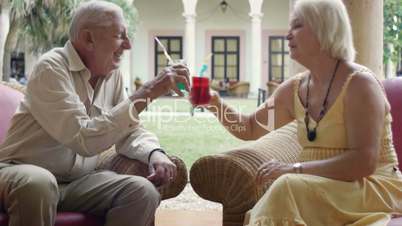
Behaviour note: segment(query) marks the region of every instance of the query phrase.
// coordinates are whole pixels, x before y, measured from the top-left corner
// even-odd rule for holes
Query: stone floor
[[[188,210],[203,211],[207,210],[218,211],[222,211],[222,207],[220,203],[213,202],[203,199],[196,194],[189,183],[188,183],[184,190],[176,197],[174,198],[162,201],[160,205],[160,209],[165,209]]]
[[[158,209],[156,215],[156,219],[155,226],[222,226],[222,213],[218,211],[207,210],[207,211],[182,210],[169,209]]]
[[[162,202],[156,213],[156,226],[221,226],[222,218],[222,206],[218,203],[208,201],[201,198],[194,192],[190,184],[188,184],[180,195],[172,199],[162,201]]]

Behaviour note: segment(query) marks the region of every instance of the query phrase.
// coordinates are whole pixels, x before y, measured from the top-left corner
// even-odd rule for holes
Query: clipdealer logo
[[[135,99],[130,105],[130,113],[132,118],[135,123],[148,122],[155,124],[158,129],[159,129],[171,123],[174,123],[178,125],[188,126],[189,123],[202,123],[206,128],[209,125],[214,125],[218,123],[217,119],[212,113],[205,109],[200,114],[198,110],[192,110],[197,112],[191,118],[191,106],[187,99],[174,99],[173,104],[165,105],[152,105],[150,99]],[[225,121],[229,124],[225,128],[231,131],[240,132],[245,132],[247,128],[245,124],[243,124],[242,117],[238,117],[235,115],[248,115],[245,111],[245,107],[237,107],[237,108],[230,106],[234,111],[227,109],[220,109],[221,114],[217,117],[221,117],[221,121]],[[274,98],[270,98],[259,108],[267,108],[268,111],[267,118],[257,118],[255,113],[254,118],[255,122],[262,128],[268,131],[274,130],[274,121],[275,117],[274,104]],[[134,106],[136,103],[145,104],[147,107],[141,113],[137,114]],[[188,105],[188,110],[184,108]],[[140,115],[135,118],[134,115]]]

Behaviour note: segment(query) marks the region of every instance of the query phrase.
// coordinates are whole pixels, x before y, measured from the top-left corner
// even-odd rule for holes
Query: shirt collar
[[[72,71],[78,71],[87,70],[89,74],[90,73],[87,67],[85,66],[73,45],[72,45],[71,41],[67,41],[64,47],[64,50],[67,56],[68,61],[69,65],[69,70]],[[114,70],[108,74],[104,79],[107,81],[111,77],[114,72],[115,74],[115,70]]]
[[[87,69],[74,47],[70,41],[67,41],[67,42],[64,47],[65,52],[67,56],[70,71],[81,71],[85,69]]]

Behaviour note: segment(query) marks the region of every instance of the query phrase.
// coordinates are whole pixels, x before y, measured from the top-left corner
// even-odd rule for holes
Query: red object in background
[[[402,172],[402,80],[401,76],[396,78],[388,79],[384,79],[383,83],[387,98],[391,106],[392,123],[392,127],[393,143],[398,156],[399,164],[399,168]],[[402,223],[402,217],[400,221]]]
[[[191,103],[195,106],[200,105],[205,105],[209,103],[211,96],[210,97],[209,86],[209,79],[206,77],[192,77],[192,85],[190,95],[190,99]]]
[[[104,219],[99,217],[100,218],[91,215],[82,213],[74,212],[63,212],[61,213],[59,212],[56,217],[56,219],[55,226],[103,226],[104,224]],[[0,226],[5,226],[9,225],[9,220],[8,215],[4,214],[5,213],[0,213]]]
[[[22,93],[14,89],[1,84],[0,85],[0,144],[4,141],[7,131],[14,113],[23,97]],[[105,222],[103,217],[96,217],[89,214],[82,213],[76,212],[58,212],[56,218],[55,226],[103,226]],[[9,218],[7,214],[3,213],[4,209],[2,207],[0,210],[0,226],[9,226]]]

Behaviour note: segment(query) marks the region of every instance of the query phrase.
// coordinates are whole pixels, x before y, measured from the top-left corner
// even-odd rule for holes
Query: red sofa
[[[396,151],[398,155],[399,165],[400,170],[402,171],[402,77],[397,78],[384,80],[383,83],[387,96],[391,106],[391,112],[393,119],[392,126],[393,140]],[[394,218],[387,226],[402,226],[402,217],[398,218]]]
[[[3,142],[7,132],[7,130],[10,125],[10,121],[19,103],[23,97],[23,87],[16,85],[10,85],[0,81],[0,144]],[[113,170],[119,173],[126,174],[145,176],[148,174],[148,166],[136,160],[132,160],[117,154],[112,150],[104,152],[101,156],[101,159],[98,164],[98,168],[108,169]],[[83,213],[75,212],[61,212],[57,214],[55,226],[104,226],[104,219]],[[177,165],[177,176],[173,182],[158,189],[163,199],[171,198],[177,196],[184,188],[188,180],[187,170],[183,161],[177,157],[169,156],[169,158]],[[8,226],[8,216],[4,213],[0,213],[0,226]]]
[[[258,168],[262,163],[274,158],[281,161],[289,163],[293,163],[297,161],[298,153],[301,149],[300,145],[297,140],[296,127],[296,123],[291,123],[273,132],[268,134],[256,141],[248,143],[244,146],[222,153],[204,156],[197,160],[192,166],[190,172],[190,182],[195,192],[200,196],[205,199],[221,203],[223,207],[223,226],[242,226],[246,212],[251,209],[268,188],[269,185],[263,186],[257,185],[254,180]],[[392,108],[391,112],[393,119],[392,126],[393,138],[396,151],[398,155],[400,169],[402,170],[402,78],[384,79],[383,83],[387,96]],[[402,226],[402,218],[394,218],[387,226]]]
[[[0,84],[0,104],[1,108],[0,115],[0,143],[2,143],[6,135],[7,130],[10,125],[10,121],[20,101],[23,97],[22,93],[16,90],[6,86]],[[103,226],[103,219],[100,219],[93,216],[80,213],[63,212],[58,214],[56,218],[56,226]],[[8,217],[5,213],[0,213],[0,226],[8,226]]]

